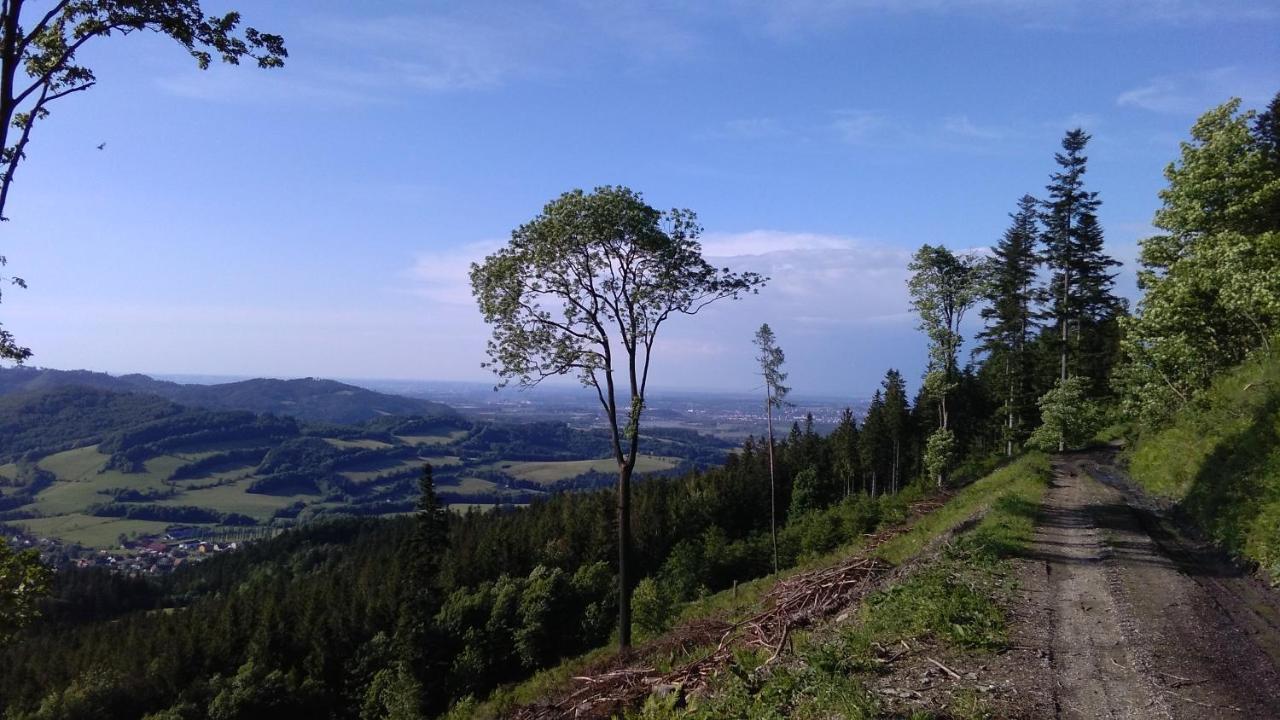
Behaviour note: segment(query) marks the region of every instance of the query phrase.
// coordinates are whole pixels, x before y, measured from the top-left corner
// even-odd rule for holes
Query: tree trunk
[[[779,570],[777,541],[776,518],[776,487],[774,461],[774,433],[772,421],[772,398],[770,395],[767,404],[768,430],[768,445],[770,480],[770,524],[774,574]]]
[[[1007,419],[1006,454],[1008,458],[1013,456],[1014,405],[1015,401],[1014,378],[1010,359],[1006,357],[1006,372],[1008,384]]]
[[[617,502],[618,517],[619,619],[619,649],[625,653],[631,645],[631,602],[629,567],[630,543],[631,536],[630,527],[630,484],[632,468],[628,463],[620,465],[619,470]]]
[[[893,441],[893,448],[894,456],[892,469],[891,486],[891,491],[896,494],[899,489],[899,482],[900,472],[899,468],[900,446],[900,441],[896,436]]]

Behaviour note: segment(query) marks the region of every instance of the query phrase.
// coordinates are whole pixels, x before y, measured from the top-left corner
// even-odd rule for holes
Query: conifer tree
[[[1077,370],[1084,373],[1099,387],[1105,381],[1114,347],[1109,353],[1104,335],[1124,309],[1123,302],[1112,293],[1115,274],[1108,271],[1120,264],[1103,251],[1103,232],[1097,221],[1096,212],[1101,203],[1096,192],[1085,189],[1084,182],[1088,158],[1083,153],[1091,137],[1080,128],[1067,132],[1062,142],[1063,151],[1054,155],[1060,169],[1051,175],[1047,198],[1041,203],[1045,257],[1052,275],[1047,294],[1050,306],[1044,316],[1057,323],[1059,366],[1059,380],[1065,380],[1071,375],[1072,331],[1074,325],[1077,350],[1083,345],[1084,358],[1076,357]]]
[[[880,493],[879,483],[881,479],[888,442],[888,434],[883,396],[881,390],[877,388],[869,406],[860,437],[860,449],[863,471],[868,483],[868,491],[873,498]]]
[[[846,408],[842,411],[840,420],[830,439],[833,469],[842,482],[844,497],[851,495],[858,483],[861,474],[860,435],[856,421],[850,408]]]
[[[882,385],[884,390],[883,399],[883,414],[888,447],[891,460],[889,481],[890,485],[890,492],[896,493],[901,487],[903,453],[910,421],[910,416],[905,383],[899,371],[891,369],[886,372]]]
[[[1036,249],[1038,234],[1039,200],[1026,194],[1018,201],[1018,212],[1011,214],[1012,223],[992,250],[992,258],[985,264],[983,294],[987,305],[979,312],[987,327],[977,336],[981,343],[979,352],[985,353],[990,361],[999,363],[1003,381],[1005,423],[1003,430],[1006,454],[1012,456],[1015,445],[1025,437],[1023,425],[1030,396],[1028,385],[1032,369],[1030,345],[1037,327],[1034,304],[1038,296],[1035,284],[1038,259]]]
[[[778,570],[776,487],[774,448],[773,409],[782,407],[790,388],[784,385],[788,374],[781,369],[786,357],[783,351],[778,345],[776,337],[769,325],[765,322],[757,331],[754,341],[759,353],[757,357],[765,383],[766,397],[766,411],[768,427],[768,456],[770,479],[770,525],[774,573]],[[793,434],[798,429],[793,427]]]
[[[429,688],[438,687],[438,680],[446,669],[439,655],[440,647],[432,619],[443,603],[439,586],[440,561],[448,546],[448,516],[435,491],[432,465],[426,463],[419,479],[420,496],[417,502],[411,541],[401,550],[407,567],[396,634],[403,666],[418,681],[410,686],[424,691],[419,703],[424,712],[433,713],[442,709],[439,693],[425,692]]]

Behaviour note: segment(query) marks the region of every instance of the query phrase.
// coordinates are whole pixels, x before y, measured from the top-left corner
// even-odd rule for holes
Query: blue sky
[[[285,35],[291,58],[282,71],[218,67],[201,73],[178,47],[154,37],[115,38],[86,53],[102,80],[91,92],[64,100],[34,137],[11,198],[0,250],[31,288],[5,293],[0,320],[36,352],[33,365],[125,372],[481,380],[485,329],[468,294],[465,270],[565,189],[628,184],[658,207],[692,207],[705,227],[704,246],[718,263],[766,272],[775,279],[761,295],[670,326],[655,362],[653,383],[662,387],[747,390],[755,386],[750,337],[762,319],[771,323],[783,344],[797,392],[866,395],[888,366],[917,378],[923,367],[923,342],[906,307],[905,264],[910,251],[926,241],[961,249],[991,245],[1020,195],[1043,190],[1062,132],[1079,124],[1093,133],[1088,184],[1103,198],[1101,217],[1113,255],[1130,262],[1158,204],[1162,173],[1197,114],[1235,95],[1257,108],[1280,87],[1280,7],[1270,2],[1194,0],[881,0],[689,3],[571,2],[525,3],[281,2],[239,4],[250,24]],[[1120,289],[1134,295],[1131,269]],[[207,10],[238,6],[207,0]]]

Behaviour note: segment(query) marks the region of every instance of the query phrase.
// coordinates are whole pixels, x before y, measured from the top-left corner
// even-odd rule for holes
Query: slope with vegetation
[[[317,517],[334,514],[382,515],[411,511],[416,495],[415,475],[428,460],[438,468],[440,498],[448,505],[522,504],[559,490],[598,486],[603,481],[597,469],[609,446],[601,431],[577,430],[558,423],[511,425],[471,422],[457,417],[380,415],[356,426],[302,421],[292,416],[189,408],[152,395],[56,385],[50,389],[0,397],[0,520],[34,535],[95,548],[119,546],[122,540],[163,534],[173,524],[200,527],[205,534],[261,535]],[[659,455],[642,455],[637,466],[641,473],[674,473],[720,461],[725,443],[681,430],[646,433],[646,444]]]
[[[444,421],[460,419],[458,412],[444,403],[378,392],[332,380],[305,378],[288,380],[261,378],[218,384],[185,384],[159,380],[139,374],[117,376],[84,370],[66,371],[19,366],[11,368],[0,368],[0,395],[30,393],[69,387],[85,387],[120,393],[132,393],[159,396],[181,405],[218,410],[235,410],[293,416],[306,421],[353,424],[385,416],[415,416]]]
[[[1139,435],[1130,457],[1129,470],[1132,478],[1149,492],[1173,501],[1188,519],[1204,530],[1211,539],[1241,559],[1259,566],[1274,580],[1280,581],[1280,359],[1261,351],[1240,366],[1218,376],[1202,395],[1175,415],[1169,424]]]

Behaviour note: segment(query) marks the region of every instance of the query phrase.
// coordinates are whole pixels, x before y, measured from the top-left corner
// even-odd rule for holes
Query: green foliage
[[[641,638],[653,637],[668,630],[674,617],[675,606],[672,599],[656,579],[648,576],[638,583],[633,594],[633,620]]]
[[[929,369],[943,374],[945,384],[957,369],[957,355],[963,339],[959,332],[965,314],[979,299],[980,283],[979,260],[973,255],[956,255],[943,246],[933,246],[926,244],[917,250],[908,267],[912,274],[908,284],[912,307],[920,317],[919,328],[929,336]],[[945,395],[947,387],[938,387],[938,396]]]
[[[1030,446],[1047,451],[1079,448],[1090,441],[1102,426],[1104,417],[1098,404],[1088,398],[1088,379],[1077,376],[1064,380],[1059,380],[1055,387],[1043,395],[1039,401],[1042,423],[1027,440]]]
[[[924,518],[908,533],[918,540],[898,546],[893,555],[899,562],[914,555],[976,513],[986,512],[975,528],[962,534],[934,561],[892,586],[867,598],[857,609],[854,621],[794,638],[798,662],[763,666],[768,653],[739,651],[727,672],[719,673],[708,693],[687,698],[687,706],[677,702],[680,693],[651,696],[642,708],[626,717],[647,719],[738,718],[876,718],[886,716],[875,695],[867,691],[865,675],[884,669],[876,648],[926,637],[956,649],[989,652],[1001,650],[1007,643],[1006,620],[1002,606],[1009,588],[1004,558],[1025,548],[1032,536],[1035,515],[1049,472],[1045,456],[1035,454],[1023,457],[964,490],[939,511]],[[982,717],[982,704],[972,697],[960,696],[946,710],[948,717]]]
[[[1215,541],[1240,558],[1257,563],[1275,579],[1280,579],[1280,360],[1260,351],[1239,367],[1220,375],[1199,399],[1177,412],[1166,427],[1142,432],[1133,448],[1129,468],[1132,478],[1147,490],[1173,500]]]
[[[424,717],[419,710],[419,698],[423,692],[421,686],[413,674],[401,665],[380,669],[374,676],[365,691],[359,714],[360,720],[418,720]]]
[[[923,462],[928,476],[937,479],[938,487],[942,486],[947,472],[954,462],[957,451],[956,435],[948,428],[939,428],[930,435],[926,445]]]
[[[1062,142],[1063,151],[1054,157],[1060,169],[1051,175],[1047,198],[1042,203],[1043,240],[1046,262],[1052,274],[1046,292],[1050,304],[1044,315],[1057,321],[1056,341],[1060,362],[1060,379],[1078,373],[1093,379],[1092,395],[1105,391],[1115,354],[1116,321],[1126,310],[1125,302],[1113,294],[1115,274],[1109,271],[1120,264],[1104,252],[1103,234],[1096,215],[1100,202],[1097,192],[1085,190],[1083,178],[1087,170],[1087,158],[1083,153],[1091,137],[1080,128],[1066,132]]]
[[[1027,433],[1025,428],[1032,398],[1028,388],[1034,378],[1032,346],[1039,322],[1033,307],[1042,294],[1036,286],[1036,276],[1039,260],[1036,245],[1038,237],[1038,201],[1028,194],[1019,200],[1017,213],[1011,215],[1012,223],[992,251],[992,258],[984,264],[982,290],[986,305],[980,312],[986,326],[978,336],[982,343],[979,348],[999,370],[999,393],[1002,398],[1005,421],[1001,426],[1007,455],[1012,455],[1014,447],[1022,443]]]
[[[576,189],[547,204],[540,215],[513,231],[510,244],[471,268],[470,280],[480,311],[492,334],[487,346],[488,366],[503,384],[515,380],[527,387],[553,376],[571,375],[595,390],[605,414],[614,456],[619,465],[618,489],[619,567],[619,645],[625,648],[631,640],[629,611],[631,571],[626,562],[631,553],[630,480],[638,454],[640,419],[644,406],[652,351],[659,329],[674,315],[694,315],[714,302],[756,292],[767,280],[756,273],[717,269],[702,258],[696,214],[689,210],[657,211],[629,188],[605,186],[588,194]]]
[[[14,633],[38,616],[40,602],[49,591],[53,575],[52,571],[41,562],[36,550],[16,552],[10,547],[6,538],[0,537],[0,646],[8,641]]]
[[[758,330],[754,338],[754,343],[760,353],[757,358],[767,388],[767,403],[772,407],[782,407],[790,388],[783,384],[787,378],[787,373],[782,370],[785,359],[785,355],[769,325],[765,322]]]
[[[1241,361],[1251,349],[1266,345],[1280,327],[1280,233],[1280,167],[1273,159],[1273,141],[1263,130],[1268,123],[1251,111],[1241,112],[1239,99],[1234,99],[1202,115],[1191,129],[1191,141],[1182,144],[1181,158],[1166,169],[1167,187],[1160,193],[1163,204],[1153,223],[1166,233],[1142,241],[1139,283],[1144,292],[1137,316],[1126,323],[1125,351],[1129,361],[1118,383],[1124,391],[1129,411],[1152,427],[1208,386],[1214,374]]]

